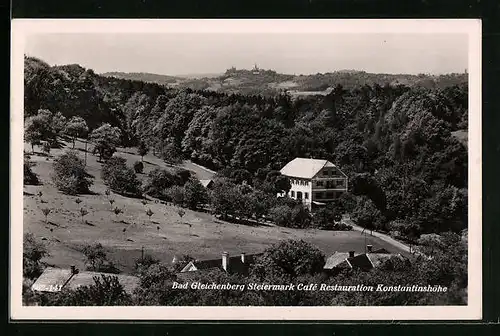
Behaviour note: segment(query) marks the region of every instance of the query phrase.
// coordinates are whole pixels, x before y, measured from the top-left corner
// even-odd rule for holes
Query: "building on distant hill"
[[[260,70],[257,65],[258,64],[255,64],[253,70],[252,68],[252,72],[254,75],[258,75],[260,74]]]
[[[50,267],[46,268],[39,278],[35,281],[31,287],[32,291],[45,292],[59,292],[64,289],[69,289],[74,290],[82,286],[90,286],[94,284],[94,277],[101,277],[102,275],[109,276],[116,276],[124,288],[125,292],[131,294],[139,284],[140,279],[138,277],[127,275],[97,272],[81,271],[72,266],[71,269],[62,269]]]
[[[310,209],[314,206],[321,206],[333,201],[343,193],[347,191],[348,185],[348,180],[347,175],[340,170],[337,166],[327,160],[300,158],[296,158],[285,165],[280,171],[282,175],[287,176],[290,180],[291,188],[287,195],[293,199],[300,200]],[[282,197],[286,194],[277,194]]]
[[[367,245],[366,253],[359,254],[355,255],[355,251],[343,252],[335,252],[329,257],[327,259],[323,268],[325,273],[333,275],[337,274],[343,270],[348,269],[355,269],[364,271],[368,271],[374,268],[378,268],[388,260],[395,257],[403,260],[405,258],[400,254],[394,254],[383,248],[375,250],[374,251],[372,245]]]
[[[250,267],[255,261],[262,253],[254,254],[248,254],[242,253],[238,256],[232,256],[231,258],[227,252],[223,252],[221,258],[206,260],[197,260],[189,262],[180,272],[181,273],[203,271],[219,270],[230,274],[234,274],[247,275]]]

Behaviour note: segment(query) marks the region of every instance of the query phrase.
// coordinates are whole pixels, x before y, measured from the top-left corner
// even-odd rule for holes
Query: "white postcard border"
[[[60,19],[14,19],[12,23],[11,44],[11,101],[10,120],[11,126],[10,153],[11,157],[10,220],[10,315],[13,320],[233,320],[476,320],[482,318],[482,231],[481,122],[481,21],[477,19],[444,19],[406,20],[394,19],[330,20],[326,19],[314,20],[188,20]],[[468,211],[469,234],[468,265],[468,306],[382,307],[87,307],[30,307],[22,306],[21,294],[22,288],[23,185],[22,180],[23,144],[24,66],[24,45],[26,37],[33,34],[66,33],[104,33],[141,33],[194,33],[198,34],[219,33],[272,33],[333,34],[382,33],[413,34],[462,33],[468,35],[469,65],[469,119],[468,146],[469,150]]]

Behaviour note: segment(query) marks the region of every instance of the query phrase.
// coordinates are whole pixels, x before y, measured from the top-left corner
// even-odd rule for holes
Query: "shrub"
[[[46,247],[43,243],[37,241],[32,233],[25,233],[23,240],[23,276],[32,279],[36,278],[42,274],[43,270],[43,266],[41,262],[42,258],[48,255],[48,251]]]
[[[85,169],[84,163],[75,152],[69,151],[55,160],[53,165],[54,171],[52,179],[56,187],[61,191],[67,194],[74,195],[81,193],[90,193],[89,187],[94,183],[90,180],[90,176]]]
[[[136,196],[142,195],[141,184],[133,170],[126,166],[126,159],[119,157],[112,157],[104,164],[101,173],[102,178],[105,184],[113,191],[122,194]]]
[[[330,207],[322,207],[314,212],[313,219],[313,223],[315,227],[326,230],[335,230],[340,228],[340,226],[336,224],[341,220],[341,216],[335,210]]]
[[[163,200],[170,200],[167,190],[171,187],[175,185],[181,185],[181,181],[178,176],[168,171],[163,169],[158,168],[149,172],[144,188],[144,192],[149,195]]]
[[[184,185],[191,177],[191,173],[190,171],[185,169],[179,168],[178,170],[177,168],[175,174],[179,177],[181,185]]]
[[[179,206],[183,206],[185,202],[185,192],[184,187],[174,185],[167,190],[167,195],[169,200],[173,202],[174,204]]]
[[[117,270],[113,264],[113,263],[107,260],[107,256],[103,246],[99,243],[95,243],[93,244],[84,246],[82,251],[86,258],[87,269],[91,271],[113,273],[117,273]]]
[[[39,184],[39,180],[37,175],[30,169],[35,165],[28,158],[24,158],[24,170],[23,181],[24,185],[37,185]]]
[[[151,255],[149,254],[145,254],[145,255],[135,261],[135,271],[139,274],[143,273],[145,271],[152,265],[159,263],[159,260],[155,258]]]
[[[136,161],[133,166],[134,171],[139,174],[143,173],[144,165],[141,161]]]
[[[271,208],[270,212],[270,216],[273,221],[276,225],[280,226],[289,227],[292,220],[292,217],[291,208],[285,205],[281,205]]]
[[[126,293],[122,284],[121,284],[116,276],[101,275],[93,277],[94,283],[89,286],[83,286],[78,288],[56,296],[57,299],[52,301],[51,305],[62,306],[126,306],[131,304],[132,300],[129,294]]]
[[[308,228],[311,224],[311,216],[309,210],[302,205],[303,204],[299,204],[292,207],[285,205],[280,205],[273,207],[270,211],[270,215],[275,224],[279,226],[289,227],[296,228]]]

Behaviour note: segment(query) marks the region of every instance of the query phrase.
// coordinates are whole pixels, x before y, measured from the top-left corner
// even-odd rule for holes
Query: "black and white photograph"
[[[61,319],[344,320],[481,319],[481,25],[479,20],[13,20],[11,118],[11,313],[21,319]]]

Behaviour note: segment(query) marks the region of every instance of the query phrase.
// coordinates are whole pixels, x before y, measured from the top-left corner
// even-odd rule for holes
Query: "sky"
[[[181,34],[177,33],[163,34],[84,34],[80,33],[56,34],[46,34],[32,35],[27,39],[25,50],[26,55],[40,58],[51,65],[79,64],[98,73],[117,71],[124,72],[144,72],[168,75],[182,75],[223,73],[227,69],[233,66],[239,69],[250,69],[256,64],[263,69],[273,69],[280,73],[295,74],[310,74],[330,72],[338,70],[357,70],[375,73],[406,74],[417,74],[421,73],[438,74],[456,72],[463,73],[467,67],[468,55],[467,34],[333,34],[329,33],[317,34],[214,34]]]

